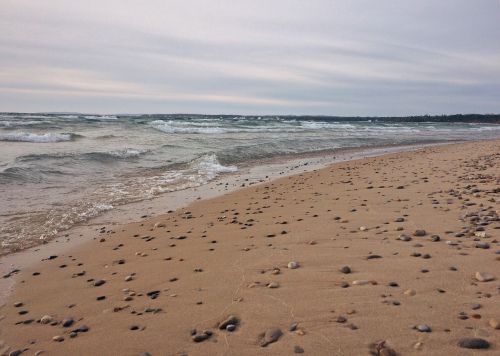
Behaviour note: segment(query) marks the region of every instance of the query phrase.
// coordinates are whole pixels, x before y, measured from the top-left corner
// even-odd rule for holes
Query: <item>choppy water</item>
[[[494,138],[500,137],[500,125],[489,124],[376,122],[366,121],[336,121],[326,118],[302,119],[291,117],[232,117],[172,115],[138,116],[0,114],[0,254],[35,244],[77,224],[88,220],[116,206],[151,198],[166,192],[203,185],[224,173],[235,172],[242,163],[283,155],[290,155],[357,147]]]

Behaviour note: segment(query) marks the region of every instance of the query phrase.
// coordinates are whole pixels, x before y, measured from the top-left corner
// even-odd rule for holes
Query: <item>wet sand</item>
[[[286,355],[302,353],[312,355],[493,355],[500,352],[499,233],[498,213],[500,140],[442,146],[339,163],[326,168],[247,187],[223,196],[199,201],[170,213],[121,226],[107,226],[96,228],[90,241],[63,253],[47,253],[43,260],[5,278],[16,278],[15,290],[0,311],[0,355],[23,350],[23,354],[76,355]],[[487,347],[481,350],[466,347]]]

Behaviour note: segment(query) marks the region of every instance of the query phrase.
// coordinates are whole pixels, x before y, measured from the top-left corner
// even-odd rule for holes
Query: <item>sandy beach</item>
[[[500,140],[490,140],[441,146],[338,163],[328,167],[246,187],[219,197],[196,201],[187,207],[132,223],[121,226],[98,226],[88,241],[62,253],[47,253],[41,261],[25,269],[6,274],[2,278],[15,281],[14,290],[0,310],[0,355],[292,355],[495,355],[500,353],[500,268],[499,220]]]

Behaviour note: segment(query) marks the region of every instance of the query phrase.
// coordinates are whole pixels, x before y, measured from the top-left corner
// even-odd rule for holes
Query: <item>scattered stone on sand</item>
[[[410,296],[411,297],[415,295],[416,294],[418,293],[414,290],[416,289],[408,289],[406,290],[405,290],[403,294],[406,295]]]
[[[437,242],[441,240],[440,236],[438,235],[431,235],[429,239],[431,240],[429,241],[436,242]]]
[[[476,280],[482,282],[487,282],[495,280],[495,278],[492,274],[485,272],[476,272],[475,277]]]
[[[272,289],[279,288],[279,283],[277,282],[271,282],[267,284],[267,287]]]
[[[420,324],[415,327],[419,332],[424,332],[428,333],[432,331],[430,327],[428,325],[424,324]]]
[[[299,263],[295,261],[292,261],[288,263],[287,267],[290,269],[297,269],[299,267]]]
[[[350,267],[348,266],[343,266],[340,270],[342,273],[346,274],[350,274],[352,271]]]
[[[40,320],[40,323],[43,324],[47,324],[51,323],[54,319],[52,316],[48,315],[44,315]]]
[[[67,319],[64,319],[62,322],[62,326],[65,327],[70,327],[72,324],[73,326],[74,320],[70,318]]]
[[[221,331],[222,330],[226,329],[229,325],[233,325],[236,326],[239,324],[239,320],[236,316],[232,315],[231,315],[226,318],[226,319],[219,323],[218,327]]]
[[[359,285],[359,286],[363,285],[367,285],[371,283],[369,280],[356,280],[351,283],[354,285]]]
[[[427,234],[425,230],[421,229],[417,229],[416,231],[415,229],[414,236],[418,237],[422,237],[426,235]]]
[[[486,242],[476,242],[475,247],[477,248],[484,249],[488,249],[490,248],[490,244]]]
[[[260,346],[265,347],[272,343],[276,342],[281,337],[283,333],[282,332],[279,328],[271,328],[269,329],[268,329],[262,334],[259,336],[261,337]]]
[[[60,342],[64,341],[64,337],[62,336],[59,335],[55,336],[51,339],[56,342]]]
[[[101,279],[97,279],[99,280],[95,280],[93,284],[93,285],[97,287],[100,286],[104,285],[107,282]]]
[[[481,338],[463,338],[458,341],[458,346],[462,348],[473,349],[488,349],[490,346],[489,342]]]
[[[197,343],[204,341],[208,339],[212,336],[212,332],[208,330],[204,330],[201,334],[196,334],[192,336],[192,340]]]
[[[398,238],[398,240],[407,242],[412,240],[412,238],[408,235],[404,234],[400,234]]]
[[[493,318],[489,320],[489,324],[492,328],[497,330],[500,329],[500,321],[497,319]]]
[[[295,346],[294,347],[294,353],[299,354],[300,354],[304,353],[304,349],[301,347],[297,345]]]

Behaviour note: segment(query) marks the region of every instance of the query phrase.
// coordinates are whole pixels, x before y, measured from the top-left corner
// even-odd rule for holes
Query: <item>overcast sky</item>
[[[109,113],[180,113],[379,115],[391,115],[500,112],[500,0],[494,0],[215,0],[142,1],[114,0],[57,1],[52,0],[0,0],[0,111],[67,111]]]

